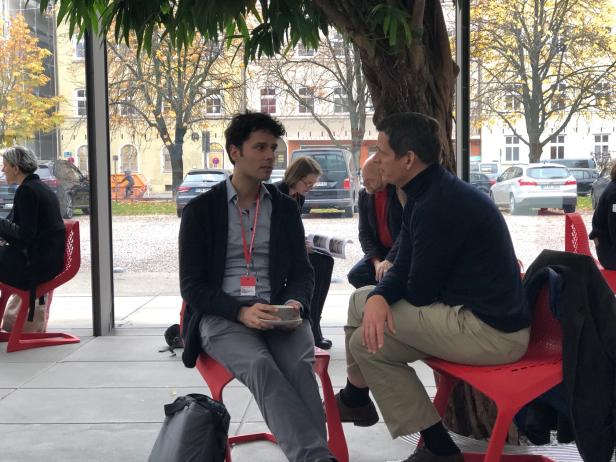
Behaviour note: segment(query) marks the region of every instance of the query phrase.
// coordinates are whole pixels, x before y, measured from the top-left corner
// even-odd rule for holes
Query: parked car
[[[594,169],[586,168],[569,168],[569,172],[574,176],[577,182],[577,192],[578,196],[586,196],[590,194],[592,185],[599,176],[598,172]]]
[[[226,180],[229,176],[228,171],[217,169],[193,169],[188,172],[180,186],[178,187],[176,197],[176,206],[177,216],[181,218],[183,209],[188,202],[195,197],[209,190],[218,183]]]
[[[595,160],[590,157],[585,158],[578,158],[556,159],[546,159],[539,161],[542,163],[548,163],[562,165],[568,168],[581,168],[596,169],[596,165]]]
[[[66,160],[60,159],[40,162],[38,168],[35,172],[40,178],[42,182],[46,183],[55,193],[60,203],[60,208],[63,218],[72,218],[74,214],[75,209],[79,209],[85,214],[89,214],[90,208],[90,186],[89,181],[85,175],[74,165]]]
[[[491,180],[495,180],[499,176],[501,172],[500,165],[498,162],[471,162],[470,167],[470,172],[480,173],[485,175]]]
[[[0,218],[6,218],[10,212],[13,207],[13,200],[16,188],[16,185],[9,185],[6,181],[6,179],[3,173],[0,173]]]
[[[469,176],[469,183],[476,187],[481,191],[487,194],[490,194],[490,189],[493,183],[486,174],[479,173],[475,172],[471,172]]]
[[[591,187],[591,199],[593,210],[597,206],[599,198],[611,180],[610,174],[610,170],[606,169],[593,183]]]
[[[307,194],[304,206],[305,212],[313,208],[324,209],[329,208],[342,209],[346,217],[352,217],[357,203],[358,194],[360,187],[359,171],[356,165],[351,152],[347,150],[335,148],[312,148],[310,149],[302,149],[294,151],[291,156],[291,161],[303,156],[311,157],[320,165],[322,172],[319,182],[315,184],[314,188]]]
[[[511,214],[516,214],[531,208],[557,208],[562,209],[567,213],[575,211],[577,203],[577,183],[566,167],[556,164],[535,163],[531,164],[513,166],[504,171],[491,188],[490,195],[498,207],[508,208]]]
[[[59,159],[58,160],[40,161],[38,168],[35,172],[45,184],[51,188],[58,198],[60,204],[60,208],[63,218],[69,219],[73,217],[75,209],[80,209],[85,214],[89,214],[90,206],[90,190],[89,181],[83,173],[71,163],[65,160]],[[0,208],[6,213],[0,213],[0,216],[6,216],[13,205],[13,199],[17,185],[7,185],[3,175],[0,179]]]

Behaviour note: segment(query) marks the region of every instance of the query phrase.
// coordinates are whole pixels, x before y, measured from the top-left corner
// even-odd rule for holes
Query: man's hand
[[[380,282],[383,278],[385,274],[393,265],[394,264],[387,260],[383,260],[383,261],[375,265],[375,278],[377,282]]]
[[[246,326],[253,329],[264,330],[272,329],[274,327],[262,321],[264,320],[279,320],[279,318],[273,314],[277,311],[277,308],[267,304],[257,303],[251,306],[244,306],[240,308],[238,320]]]
[[[392,311],[384,297],[378,295],[374,295],[367,300],[364,310],[362,325],[362,335],[363,343],[367,348],[370,353],[375,353],[383,346],[384,340],[384,330],[386,325],[390,333],[395,333],[395,329]]]
[[[306,240],[305,242],[306,248],[307,253],[310,254],[314,253],[314,250],[313,245],[311,241]]]

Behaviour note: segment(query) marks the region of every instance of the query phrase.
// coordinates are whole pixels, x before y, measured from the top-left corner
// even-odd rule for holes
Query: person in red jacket
[[[347,276],[350,284],[357,288],[377,284],[392,265],[395,259],[397,251],[396,241],[399,233],[402,217],[402,206],[400,198],[404,199],[404,192],[395,186],[386,184],[383,180],[378,166],[374,161],[374,156],[370,156],[364,164],[362,171],[364,187],[360,192],[358,200],[359,216],[359,241],[365,256],[351,269]]]

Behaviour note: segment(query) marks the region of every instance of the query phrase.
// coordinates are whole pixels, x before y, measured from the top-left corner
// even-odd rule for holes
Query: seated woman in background
[[[328,292],[330,286],[334,262],[331,256],[316,252],[308,248],[309,259],[315,273],[315,285],[310,310],[310,316],[315,345],[322,349],[331,349],[332,342],[328,339],[323,338],[320,325],[321,315]],[[310,191],[321,175],[320,165],[310,157],[298,157],[287,169],[283,179],[277,186],[281,192],[290,196],[295,199],[301,212],[305,199],[305,195]]]
[[[26,147],[16,146],[2,150],[2,171],[6,177],[7,184],[18,184],[14,199],[13,208],[6,219],[0,219],[0,236],[5,242],[0,247],[0,282],[22,289],[31,289],[41,283],[51,279],[61,272],[64,260],[65,228],[61,215],[58,199],[52,190],[40,180],[38,175],[34,174],[38,167],[36,155]]]
[[[592,219],[592,230],[589,236],[590,239],[594,240],[599,261],[606,269],[612,270],[616,270],[616,161],[612,167],[610,173],[611,180],[600,197]]]

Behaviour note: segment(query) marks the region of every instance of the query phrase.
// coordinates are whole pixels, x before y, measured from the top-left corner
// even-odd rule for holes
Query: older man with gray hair
[[[383,180],[378,166],[374,161],[374,155],[367,159],[362,168],[362,174],[364,187],[359,193],[358,203],[359,213],[359,240],[365,256],[351,269],[348,275],[349,282],[356,288],[377,284],[393,264],[397,251],[396,239],[399,233],[402,214],[402,208],[401,199],[404,199],[404,193],[393,185],[386,184]]]

